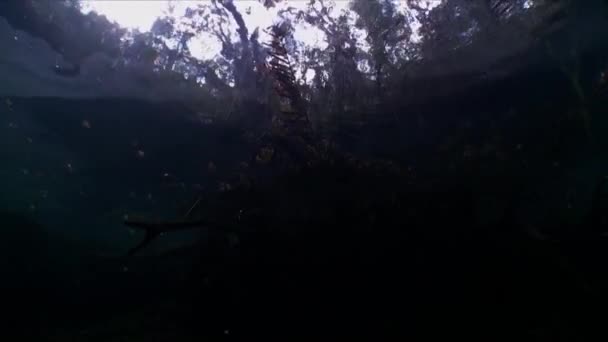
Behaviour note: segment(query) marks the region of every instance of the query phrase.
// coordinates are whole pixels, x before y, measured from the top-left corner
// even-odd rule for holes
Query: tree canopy
[[[531,47],[550,40],[555,33],[576,22],[578,13],[586,9],[605,10],[605,5],[600,1],[581,2],[565,0],[492,0],[474,1],[452,0],[437,1],[417,0],[351,0],[346,8],[337,11],[335,0],[310,0],[303,6],[293,7],[279,0],[259,0],[260,5],[276,11],[276,24],[285,32],[282,36],[286,62],[294,75],[293,81],[312,120],[317,122],[340,115],[358,119],[381,111],[379,105],[401,97],[400,90],[408,80],[422,76],[479,72],[510,58]],[[15,27],[45,40],[76,66],[93,53],[103,52],[114,60],[113,67],[131,67],[165,76],[169,79],[180,79],[211,97],[230,99],[232,104],[219,111],[226,116],[241,114],[253,104],[280,109],[281,101],[272,90],[273,77],[268,73],[272,51],[270,27],[248,27],[245,20],[251,10],[240,11],[234,0],[216,0],[190,3],[183,12],[171,1],[164,16],[159,17],[148,32],[124,29],[95,13],[82,14],[79,1],[56,1],[27,0],[0,4],[0,13]],[[215,58],[197,59],[191,51],[196,44],[209,44],[216,41],[221,48]],[[318,31],[323,41],[317,45],[298,38],[298,33],[305,29]]]

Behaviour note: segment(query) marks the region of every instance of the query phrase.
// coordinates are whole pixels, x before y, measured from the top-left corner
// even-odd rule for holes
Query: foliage
[[[337,119],[360,120],[373,118],[385,112],[380,106],[402,96],[398,90],[407,84],[406,80],[434,71],[446,73],[486,66],[535,44],[547,34],[555,32],[582,6],[573,1],[521,0],[514,1],[492,0],[479,1],[445,0],[433,8],[427,0],[352,0],[347,8],[339,10],[333,0],[309,0],[305,6],[293,7],[279,0],[259,0],[264,7],[277,10],[277,20],[289,33],[284,38],[285,58],[293,69],[298,92],[314,125]],[[276,57],[269,56],[268,33],[264,28],[248,27],[245,19],[250,10],[243,11],[234,0],[216,0],[193,4],[178,14],[176,3],[171,3],[164,16],[157,19],[149,32],[128,31],[93,13],[81,15],[79,1],[50,2],[39,0],[0,4],[0,13],[16,28],[25,30],[46,40],[72,63],[78,64],[94,53],[102,52],[116,59],[115,65],[138,68],[157,73],[178,73],[201,91],[231,104],[222,109],[225,116],[242,117],[254,102],[265,112],[280,112],[280,94],[273,90],[273,81],[264,65]],[[192,52],[197,36],[205,37],[206,41],[217,41],[222,48],[214,58],[203,60],[195,58]],[[318,32],[323,40],[319,46],[297,39],[296,33],[304,28]]]

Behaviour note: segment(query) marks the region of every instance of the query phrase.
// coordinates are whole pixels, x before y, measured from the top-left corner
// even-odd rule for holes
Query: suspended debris
[[[13,109],[13,104],[11,100],[7,98],[5,101],[7,107],[9,111],[12,111]]]
[[[214,161],[209,161],[208,166],[207,164],[207,168],[208,172],[212,173],[216,171],[217,169],[216,165],[212,162]]]

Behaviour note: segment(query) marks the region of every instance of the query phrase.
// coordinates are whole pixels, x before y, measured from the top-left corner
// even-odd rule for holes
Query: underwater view
[[[608,0],[138,0],[0,0],[0,304],[4,313],[0,338],[6,341],[152,341],[309,340],[430,341],[452,339],[499,341],[599,341],[608,339],[608,18]]]

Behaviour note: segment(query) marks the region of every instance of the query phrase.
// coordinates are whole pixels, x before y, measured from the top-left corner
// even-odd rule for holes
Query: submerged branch
[[[142,219],[132,219],[126,218],[123,223],[129,227],[136,229],[144,230],[145,234],[144,239],[136,246],[129,251],[127,255],[132,256],[150,244],[151,242],[164,233],[186,230],[207,228],[218,229],[226,231],[235,231],[236,227],[202,219],[192,220],[163,220],[159,221]]]

